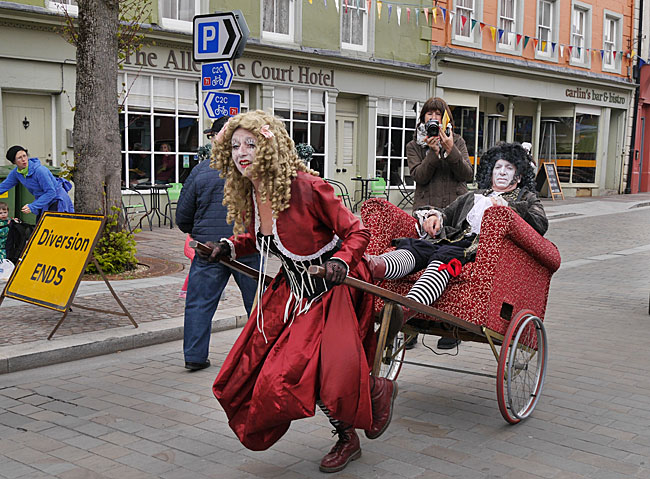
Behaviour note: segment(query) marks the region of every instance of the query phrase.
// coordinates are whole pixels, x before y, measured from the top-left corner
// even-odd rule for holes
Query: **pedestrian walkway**
[[[184,300],[178,295],[189,269],[189,261],[183,254],[185,235],[176,228],[171,229],[163,227],[139,233],[137,237],[138,256],[155,258],[184,265],[181,271],[164,276],[110,282],[114,289],[139,325],[135,329],[127,318],[77,309],[72,310],[51,340],[45,339],[63,314],[54,311],[6,298],[0,308],[0,317],[4,320],[0,338],[0,374],[154,344],[182,338]],[[650,194],[637,194],[590,198],[569,198],[565,200],[543,200],[550,223],[631,211],[637,208],[650,207]],[[225,291],[213,320],[213,331],[230,329],[244,324],[246,318],[238,287],[232,279]],[[119,311],[119,307],[102,281],[83,281],[74,300],[81,305],[91,305],[95,308]],[[631,252],[619,247],[608,256],[595,258],[590,254],[573,256],[563,254],[563,270],[591,262],[598,262]],[[648,251],[650,245],[634,245],[635,251]],[[605,219],[603,230],[595,235],[611,232]],[[277,271],[278,264],[270,264],[270,271]],[[548,236],[553,241],[553,227]]]

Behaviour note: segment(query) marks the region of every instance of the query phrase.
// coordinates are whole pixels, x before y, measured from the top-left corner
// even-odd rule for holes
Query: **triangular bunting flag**
[[[556,43],[557,42],[553,42],[551,43],[552,47],[552,53],[555,53]]]
[[[428,8],[424,8],[424,13],[425,19],[427,26],[429,23],[429,12]],[[435,8],[434,11],[435,13]]]
[[[537,49],[538,43],[539,42],[537,38],[533,38],[533,44],[535,49]]]
[[[636,56],[636,52],[637,51],[633,50],[631,52],[631,57],[635,57]]]
[[[381,17],[381,14],[383,2],[380,0],[378,0],[377,3],[378,18],[380,21]]]
[[[612,50],[613,58],[615,61],[616,57],[616,51],[614,50]]]
[[[569,53],[569,55],[572,55],[573,46],[571,45],[569,45],[568,47]]]
[[[407,7],[406,9],[407,11],[407,24],[410,23],[410,16],[411,12],[410,8]]]
[[[503,29],[498,29],[498,39],[500,43],[502,38],[503,37],[504,31]]]
[[[582,47],[577,47],[578,54],[579,58],[582,54]]]
[[[547,41],[542,41],[541,48],[542,51],[545,52],[546,52],[547,48],[546,49],[547,45]]]
[[[461,21],[463,30],[464,29],[465,25],[467,21],[467,17],[465,15],[461,15]]]
[[[525,49],[527,45],[528,41],[529,43],[530,38],[529,36],[525,36],[524,39],[524,43],[523,48]]]
[[[371,0],[367,0],[366,5],[366,10],[369,14],[371,11]]]
[[[398,26],[401,25],[401,7],[398,6],[397,9],[397,16]]]
[[[449,24],[451,25],[453,21],[453,18],[456,12],[450,11],[448,13],[449,20]]]
[[[481,21],[479,25],[480,27],[480,33],[482,33],[484,28],[486,25],[486,24],[482,22]]]
[[[560,44],[560,57],[564,57],[564,45],[562,44]]]
[[[640,67],[644,66],[647,62],[642,59],[643,58],[638,58],[638,62],[639,66]]]
[[[312,0],[309,0],[310,5],[313,4]]]
[[[600,51],[601,57],[601,62],[604,58],[604,50],[601,49]]]
[[[391,16],[392,12],[392,4],[389,3],[388,6],[388,23],[390,23]]]
[[[492,39],[492,41],[495,41],[496,29],[495,27],[491,26],[489,27]]]
[[[443,21],[444,23],[446,20],[446,16],[447,10],[445,8],[441,7],[439,7],[442,13]]]
[[[522,35],[520,34],[516,34],[516,45],[518,46],[520,44],[522,37]]]
[[[345,12],[347,15],[348,11],[348,0],[344,0],[345,2]]]
[[[437,10],[439,10],[435,7],[433,7],[432,12],[433,17],[435,25],[436,23],[437,25]]]
[[[473,19],[471,21],[471,32],[473,32],[473,30],[475,27],[477,23],[477,21]]]
[[[327,9],[327,0],[324,0],[324,4]]]
[[[335,4],[336,8],[338,14],[339,12],[339,0],[334,0],[335,2]]]
[[[416,26],[419,26],[419,10],[417,7],[415,10]]]

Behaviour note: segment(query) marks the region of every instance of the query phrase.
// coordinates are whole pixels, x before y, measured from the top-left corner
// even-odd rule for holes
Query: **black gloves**
[[[229,243],[225,241],[221,241],[215,244],[215,243],[209,241],[204,244],[212,249],[211,253],[207,253],[200,249],[197,249],[197,254],[204,260],[210,262],[217,262],[222,256],[231,256],[231,249]]]
[[[325,271],[325,280],[329,283],[336,285],[343,283],[347,275],[347,271],[345,265],[339,260],[330,259],[323,264]]]

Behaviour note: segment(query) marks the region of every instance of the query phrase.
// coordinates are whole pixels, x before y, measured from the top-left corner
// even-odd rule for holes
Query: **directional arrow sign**
[[[217,90],[226,90],[230,88],[233,76],[233,71],[230,62],[224,61],[225,62],[220,62],[205,64],[202,65],[202,91]]]
[[[204,107],[209,118],[214,119],[224,116],[234,116],[238,114],[240,110],[240,104],[241,102],[239,94],[210,92],[205,96]]]
[[[206,15],[198,15],[193,18],[193,59],[198,62],[213,60],[233,60],[243,36],[242,32],[234,12],[225,12]]]

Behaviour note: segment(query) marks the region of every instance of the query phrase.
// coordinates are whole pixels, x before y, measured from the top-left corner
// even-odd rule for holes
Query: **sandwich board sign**
[[[136,323],[117,297],[92,253],[104,229],[105,216],[74,213],[45,212],[38,223],[0,297],[0,304],[7,297],[65,313],[48,338],[50,339],[69,311],[83,274],[89,261],[93,261],[113,295],[125,313],[118,313],[90,308],[75,304],[77,308],[128,316],[136,328]]]

